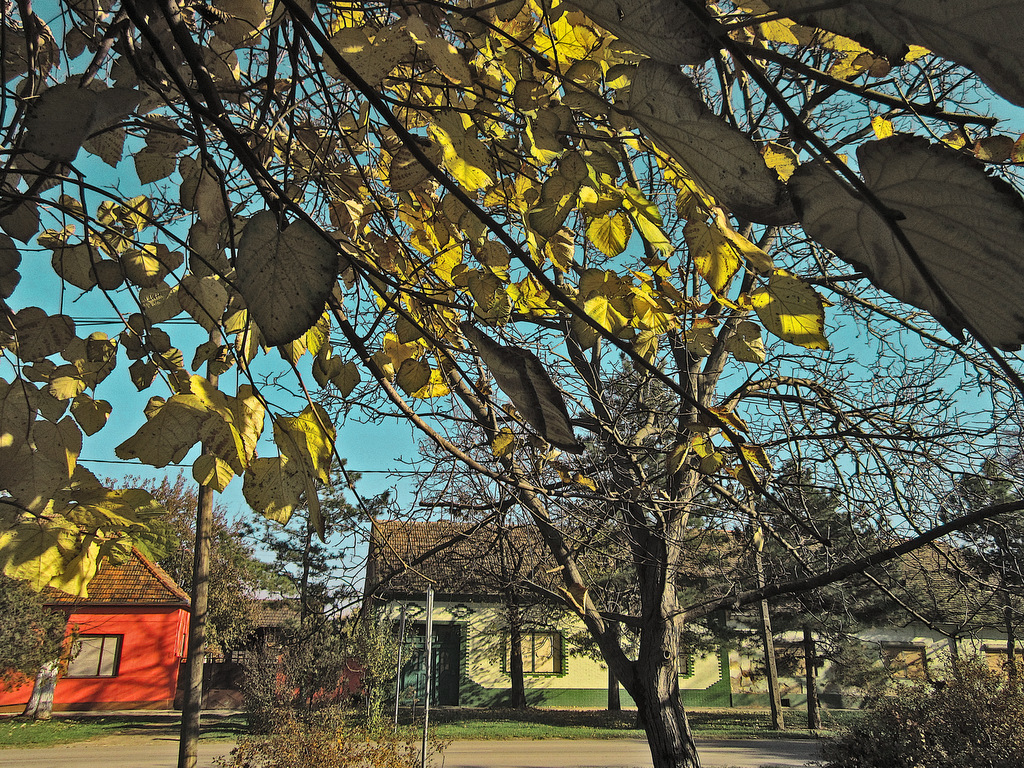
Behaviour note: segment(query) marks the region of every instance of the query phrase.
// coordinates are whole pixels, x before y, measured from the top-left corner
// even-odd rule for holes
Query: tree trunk
[[[522,637],[522,613],[518,604],[518,598],[513,589],[507,596],[507,606],[509,629],[509,671],[510,677],[509,706],[514,709],[527,709],[527,704],[525,689],[525,678],[523,662]]]
[[[817,688],[817,666],[815,642],[809,627],[805,625],[803,629],[803,637],[806,674],[807,708],[807,717],[808,729],[812,731],[820,730],[822,726],[820,712]]]
[[[54,701],[55,688],[59,675],[60,663],[58,659],[43,664],[37,674],[30,697],[22,716],[36,720],[50,720]]]
[[[700,768],[700,761],[686,714],[680,699],[678,680],[679,639],[685,617],[677,604],[674,586],[666,580],[654,585],[657,590],[657,604],[652,594],[648,604],[654,609],[646,618],[640,632],[640,643],[637,661],[633,666],[634,675],[626,686],[637,706],[640,723],[645,731],[652,754],[653,768]]]
[[[763,599],[759,603],[760,621],[760,630],[768,679],[768,689],[771,713],[772,729],[777,730],[785,730],[784,714],[782,708],[776,656],[768,601]],[[755,554],[755,565],[758,588],[764,587],[765,583],[764,571],[761,553],[758,550]]]
[[[1004,613],[1004,627],[1007,637],[1007,659],[1006,666],[1008,678],[1012,684],[1016,684],[1018,679],[1018,671],[1016,653],[1016,639],[1014,630],[1012,606],[1010,604],[1010,599],[1009,592],[1004,590],[1005,601],[1003,613]]]
[[[638,707],[638,718],[645,731],[652,755],[653,768],[700,768],[699,758],[685,711],[680,701],[676,671],[673,663],[663,662],[655,668],[644,672],[641,665],[637,675],[645,681],[636,685],[631,693]],[[648,680],[654,681],[654,685],[646,685]]]
[[[620,687],[619,682],[612,669],[611,665],[608,666],[608,692],[607,707],[608,711],[621,712],[621,706]],[[618,623],[610,623],[609,628],[609,634],[613,636],[615,642],[619,642],[620,630]]]

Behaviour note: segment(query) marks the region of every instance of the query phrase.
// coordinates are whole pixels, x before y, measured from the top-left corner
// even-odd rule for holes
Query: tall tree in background
[[[1024,104],[1024,69],[1013,3],[926,0],[822,5],[814,0],[708,3],[697,0],[536,0],[311,4],[298,0],[186,4],[122,0],[111,5],[58,2],[41,12],[26,3],[0,6],[1,145],[0,341],[7,366],[0,387],[0,556],[10,575],[80,590],[114,545],[146,530],[148,498],[99,488],[77,464],[83,438],[104,428],[113,407],[97,390],[124,357],[134,386],[151,394],[144,426],[118,446],[117,456],[163,467],[202,445],[192,476],[217,492],[238,476],[252,508],[281,523],[304,502],[317,535],[326,536],[317,488],[329,480],[338,425],[312,395],[311,378],[369,419],[404,418],[458,463],[501,487],[540,533],[560,569],[562,601],[581,616],[614,673],[639,706],[656,768],[699,763],[678,693],[677,662],[684,625],[710,613],[846,578],[961,526],[1023,505],[990,504],[943,523],[940,497],[979,462],[1024,387],[1012,353],[1022,342],[1024,204],[1015,183],[1021,145],[989,112],[998,99]],[[688,597],[677,580],[694,539],[745,525],[765,499],[836,558],[811,574],[760,587],[738,571],[734,586]],[[774,492],[772,466],[792,459],[813,463],[817,479],[842,494],[852,538],[842,552]],[[45,310],[18,283],[22,246],[45,249],[66,296]],[[618,557],[635,588],[637,610],[619,615],[599,602],[593,552]],[[70,312],[117,314],[106,331],[81,337]],[[622,356],[639,375],[622,397]],[[183,314],[207,334],[165,325]],[[860,513],[874,520],[871,536],[858,532]],[[119,169],[106,177],[89,172],[101,161]],[[664,409],[655,382],[677,398]]]
[[[969,527],[960,533],[957,543],[961,550],[972,592],[992,595],[1000,621],[992,623],[1006,635],[1006,658],[1004,666],[1011,681],[1018,681],[1020,674],[1019,628],[1024,617],[1024,515],[1017,513]],[[1017,454],[1007,459],[993,458],[983,463],[980,473],[965,475],[955,489],[951,503],[953,513],[1019,500],[1024,494],[1022,487],[1021,456]]]
[[[218,505],[214,511],[210,572],[210,588],[207,648],[225,652],[242,646],[251,633],[257,604],[256,593],[268,580],[266,565],[258,560],[242,523],[228,521],[225,510]],[[155,549],[156,561],[185,591],[191,593],[194,553],[197,495],[196,486],[180,473],[172,479],[167,477],[157,481],[128,477],[124,482],[146,489],[166,510],[166,514],[157,522],[151,524],[152,533],[164,539]],[[151,534],[143,534],[140,538],[143,543],[150,541]],[[110,480],[115,485],[123,482]]]

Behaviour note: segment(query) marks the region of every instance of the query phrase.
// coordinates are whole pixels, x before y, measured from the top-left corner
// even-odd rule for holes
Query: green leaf
[[[899,136],[862,145],[857,154],[865,183],[888,212],[889,220],[820,163],[804,164],[790,181],[806,232],[845,260],[866,271],[874,284],[897,298],[929,312],[958,337],[963,326],[959,312],[987,342],[1006,350],[1018,350],[1024,340],[1024,317],[1019,309],[1024,290],[1024,258],[1020,245],[1024,240],[1024,205],[1018,192],[1005,182],[989,176],[978,162],[955,150],[914,137]],[[894,235],[893,226],[903,232],[927,273],[948,297],[948,301],[939,296]]]
[[[481,358],[492,374],[499,388],[510,398],[517,409],[548,443],[569,452],[580,453],[583,449],[576,441],[563,397],[548,375],[541,362],[534,354],[524,349],[503,346],[495,342],[467,321],[460,326],[467,339],[475,346]]]
[[[569,0],[569,4],[580,9],[590,18],[628,44],[631,49],[649,56],[656,60],[675,65],[700,64],[709,58],[715,47],[713,39],[707,33],[702,22],[694,15],[682,0]]]
[[[859,0],[854,3],[822,3],[817,0],[763,0],[766,4],[801,23],[822,28],[856,40],[894,63],[902,62],[912,44],[922,46],[972,70],[994,90],[1019,105],[1024,105],[1024,83],[1019,75],[1024,68],[1024,49],[1021,45],[1020,28],[1020,5],[1012,0]]]
[[[263,211],[252,217],[244,228],[238,249],[235,286],[242,296],[266,343],[271,346],[283,345],[301,337],[319,320],[338,275],[338,259],[336,248],[315,229],[304,221],[294,222],[283,231],[279,228],[277,216],[272,211]]]
[[[796,218],[785,188],[774,171],[769,169],[753,141],[712,112],[704,103],[697,88],[678,68],[648,59],[639,64],[631,87],[628,105],[629,113],[648,136],[679,162],[696,181],[736,215],[754,222],[775,225],[791,223]]]

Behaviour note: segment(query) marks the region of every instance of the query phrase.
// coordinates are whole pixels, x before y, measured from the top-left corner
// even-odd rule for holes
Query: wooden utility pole
[[[209,581],[213,515],[213,488],[202,484],[199,489],[199,496],[194,553],[194,566],[189,629],[185,670],[185,683],[179,746],[178,768],[195,768],[197,764],[203,689],[206,629],[208,613]]]
[[[185,668],[185,683],[179,741],[179,751],[177,768],[196,768],[197,763],[202,709],[206,630],[208,617],[209,585],[214,509],[213,496],[214,491],[211,486],[200,484],[198,491],[198,499],[195,535],[190,617]],[[220,344],[220,333],[215,330],[210,332],[210,340]],[[217,386],[217,376],[211,373],[208,365],[207,374],[212,386]],[[207,447],[205,442],[202,447],[205,454]]]
[[[769,605],[767,599],[762,599],[759,604],[760,614],[761,633],[768,679],[769,697],[773,730],[785,730],[784,715],[782,711],[781,700],[773,635],[771,627]],[[765,583],[763,564],[760,548],[755,554],[755,565],[758,588],[764,587]]]

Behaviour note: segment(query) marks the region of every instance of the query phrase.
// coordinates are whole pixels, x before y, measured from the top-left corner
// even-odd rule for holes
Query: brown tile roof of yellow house
[[[521,525],[502,528],[447,521],[416,522],[392,520],[374,522],[371,532],[366,591],[380,595],[423,594],[429,585],[441,593],[482,596],[499,594],[511,585],[532,582],[553,590],[559,582],[553,561],[534,527]]]
[[[161,567],[147,558],[137,550],[133,550],[129,559],[121,564],[106,563],[88,585],[88,597],[77,597],[53,588],[47,588],[44,594],[45,602],[50,605],[66,606],[104,604],[189,605],[189,597]]]

